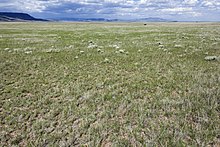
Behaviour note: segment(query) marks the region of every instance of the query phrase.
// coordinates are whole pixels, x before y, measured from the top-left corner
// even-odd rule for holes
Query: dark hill
[[[35,18],[28,14],[24,13],[20,13],[6,12],[0,12],[0,21],[5,21],[9,22],[14,21],[47,21],[47,20]]]

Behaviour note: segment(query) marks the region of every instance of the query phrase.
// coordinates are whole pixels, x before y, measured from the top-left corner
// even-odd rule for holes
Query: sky
[[[179,21],[220,21],[220,0],[0,0],[0,12],[22,12],[31,14],[33,16],[41,18],[92,18],[123,19],[137,19],[142,18],[155,17]]]

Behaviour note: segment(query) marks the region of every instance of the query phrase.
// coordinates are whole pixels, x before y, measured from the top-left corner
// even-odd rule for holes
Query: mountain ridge
[[[0,21],[7,22],[12,22],[27,21],[49,21],[45,19],[42,19],[36,18],[26,13],[9,12],[0,12]]]

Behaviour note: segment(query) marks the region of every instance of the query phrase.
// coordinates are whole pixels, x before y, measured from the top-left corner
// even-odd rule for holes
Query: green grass
[[[220,113],[219,103],[220,99],[220,61],[205,61],[204,58],[208,55],[220,56],[220,23],[150,23],[146,26],[140,23],[0,23],[0,146],[16,146],[110,146],[220,146],[220,122],[219,117]]]

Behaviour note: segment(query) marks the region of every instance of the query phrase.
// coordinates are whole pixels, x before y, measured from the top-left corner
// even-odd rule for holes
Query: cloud
[[[194,6],[197,4],[198,4],[199,1],[197,0],[184,0],[184,2],[183,3],[187,5]]]
[[[190,7],[184,7],[186,8],[182,7],[179,7],[175,8],[169,8],[163,9],[160,11],[165,12],[186,12],[194,10]]]
[[[220,8],[220,1],[218,0],[164,0],[1,0],[0,7],[0,11],[14,11],[31,13],[32,14],[43,17],[55,17],[59,16],[72,17],[94,17],[121,18],[152,17],[157,17],[170,18],[175,20],[178,19],[184,19],[188,17],[191,18],[191,16],[197,17],[204,20],[209,18],[204,17],[213,15],[212,16],[213,19],[219,20],[220,18],[219,14]]]
[[[202,2],[202,6],[210,8],[214,8],[219,9],[220,5],[220,1],[218,0],[205,0]]]

